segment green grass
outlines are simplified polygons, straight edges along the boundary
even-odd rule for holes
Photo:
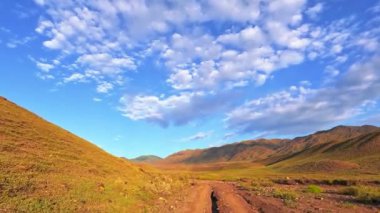
[[[309,193],[315,194],[319,194],[323,192],[322,188],[316,185],[308,185],[305,191]]]

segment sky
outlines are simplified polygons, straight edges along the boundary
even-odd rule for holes
[[[1,0],[0,8],[0,95],[5,97],[50,121],[90,141],[114,155],[132,158],[140,155],[153,154],[163,157],[180,150],[211,147],[248,139],[261,138],[288,138],[306,134],[340,125],[380,124],[380,1],[374,0],[201,0],[174,1],[170,0],[28,0],[19,1]]]

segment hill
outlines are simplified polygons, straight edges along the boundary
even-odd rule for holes
[[[352,170],[354,169],[377,174],[380,170],[380,131],[370,131],[367,133],[355,134],[351,137],[340,140],[327,141],[323,143],[318,143],[309,146],[284,158],[282,158],[271,164],[275,168],[297,172],[314,171],[344,171],[349,169]],[[362,129],[368,127],[364,126]]]
[[[368,170],[373,169],[380,172],[380,142],[379,138],[380,132],[380,128],[373,126],[365,125],[363,126],[338,126],[329,130],[321,131],[305,136],[292,139],[273,139],[271,140],[261,139],[245,141],[207,149],[189,150],[174,153],[166,158],[161,162],[169,164],[194,164],[224,162],[246,161],[259,163],[270,166],[276,169],[282,169],[292,171],[319,171],[353,169],[364,169]]]
[[[236,143],[230,144],[219,147],[213,147],[208,149],[188,150],[182,151],[171,155],[166,158],[161,162],[165,163],[210,163],[214,162],[237,161],[256,161],[260,160],[265,159],[272,154],[288,140],[277,139],[271,140],[261,139],[256,140],[252,140]]]
[[[129,209],[136,209],[137,205],[155,195],[155,188],[160,187],[150,183],[159,184],[159,179],[154,181],[150,174],[142,169],[123,159],[112,156],[96,146],[45,120],[32,113],[1,97],[0,102],[0,183],[0,212],[58,212],[62,211],[69,212],[125,212]]]
[[[162,158],[154,155],[144,155],[142,156],[141,156],[134,158],[128,160],[135,162],[148,163],[154,163],[159,161],[163,159]]]

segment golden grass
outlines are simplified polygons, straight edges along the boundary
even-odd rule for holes
[[[179,180],[175,175],[161,175],[151,168],[141,168],[123,159],[112,156],[99,148],[61,128],[52,124],[6,100],[0,98],[0,211],[43,212],[59,211],[64,212],[82,211],[101,212],[126,212],[132,208],[134,212],[144,211],[144,206],[153,201],[158,197],[171,192],[184,185],[184,181]]]

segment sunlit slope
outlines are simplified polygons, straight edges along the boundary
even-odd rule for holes
[[[355,170],[370,173],[378,174],[380,171],[380,131],[373,131],[375,132],[364,133],[348,139],[339,141],[328,141],[310,146],[285,158],[278,162],[273,164],[273,168],[277,168],[299,172],[318,171],[322,172],[327,171],[342,171]]]
[[[41,212],[54,210],[69,211],[104,211],[125,210],[137,204],[141,200],[149,198],[150,192],[144,184],[149,178],[145,172],[124,159],[114,157],[88,142],[55,125],[48,122],[30,112],[3,98],[0,98],[0,189],[1,193],[0,204],[0,211],[12,211],[16,210]]]
[[[229,144],[220,147],[216,147],[205,149],[191,150],[187,150],[175,153],[162,160],[161,163],[165,164],[199,164],[210,163],[233,162],[241,162],[241,161],[258,163],[264,165],[269,166],[274,169],[296,172],[317,172],[354,171],[369,173],[379,173],[380,169],[380,128],[368,125],[362,126],[338,126],[331,129],[314,133],[309,135],[288,140],[284,139],[273,139],[269,140],[263,139],[252,140]]]

